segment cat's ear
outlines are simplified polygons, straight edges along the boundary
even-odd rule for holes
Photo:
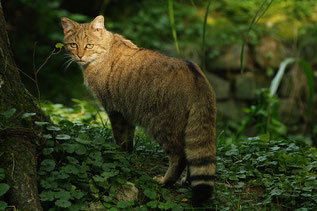
[[[64,30],[64,33],[65,35],[74,30],[75,27],[78,26],[78,23],[68,18],[64,17],[62,17],[61,20],[62,26]]]
[[[101,15],[97,16],[90,24],[90,25],[94,32],[100,32],[104,30],[105,29],[104,24],[104,17]]]

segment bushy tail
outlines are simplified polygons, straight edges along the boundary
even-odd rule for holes
[[[185,151],[189,173],[189,180],[191,184],[193,197],[192,202],[196,206],[208,200],[212,193],[214,185],[214,177],[216,170],[216,129],[215,131],[216,123],[216,114],[215,107],[213,106],[195,105],[197,106],[193,106],[189,114],[188,120],[185,133]]]

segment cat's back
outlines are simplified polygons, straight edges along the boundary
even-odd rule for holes
[[[200,69],[198,65],[190,61],[168,56],[159,52],[143,48],[139,48],[130,41],[125,39],[119,35],[115,35],[109,53],[100,66],[98,76],[94,77],[90,86],[96,86],[94,92],[101,101],[107,99],[104,104],[104,107],[125,110],[133,108],[139,108],[144,107],[152,109],[166,106],[166,104],[173,104],[176,106],[186,107],[197,101],[203,101],[208,104],[212,104],[215,100],[214,93],[208,81]],[[99,92],[101,96],[98,97]]]
[[[139,51],[135,56],[133,64],[131,62],[131,67],[135,66],[135,71],[139,73],[142,81],[146,84],[151,81],[154,82],[148,85],[152,86],[156,86],[162,88],[171,94],[175,93],[179,94],[182,93],[185,95],[189,95],[196,100],[196,97],[199,98],[205,95],[214,95],[213,90],[209,83],[204,74],[201,70],[198,65],[191,61],[169,56],[156,51],[145,49],[140,49]]]

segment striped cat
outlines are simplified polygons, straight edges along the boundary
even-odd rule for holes
[[[216,141],[215,137],[216,119],[216,103],[214,91],[198,66],[192,62],[167,56],[152,50],[140,48],[120,35],[112,33],[104,28],[104,16],[98,16],[92,22],[80,24],[65,17],[61,19],[64,32],[64,41],[66,48],[77,63],[83,66],[85,84],[89,87],[105,109],[110,119],[114,138],[117,144],[122,146],[123,150],[131,152],[133,145],[133,139],[136,126],[141,126],[159,143],[166,152],[169,158],[169,167],[164,177],[154,177],[156,181],[167,186],[173,185],[187,165],[189,170],[188,174],[193,194],[193,204],[198,205],[208,200],[212,192],[214,184],[214,176],[216,169]]]

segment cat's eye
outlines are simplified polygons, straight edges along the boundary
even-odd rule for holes
[[[94,44],[87,44],[86,47],[88,49],[92,49],[94,46]]]
[[[69,46],[72,48],[77,48],[77,44],[75,43],[69,43]]]

